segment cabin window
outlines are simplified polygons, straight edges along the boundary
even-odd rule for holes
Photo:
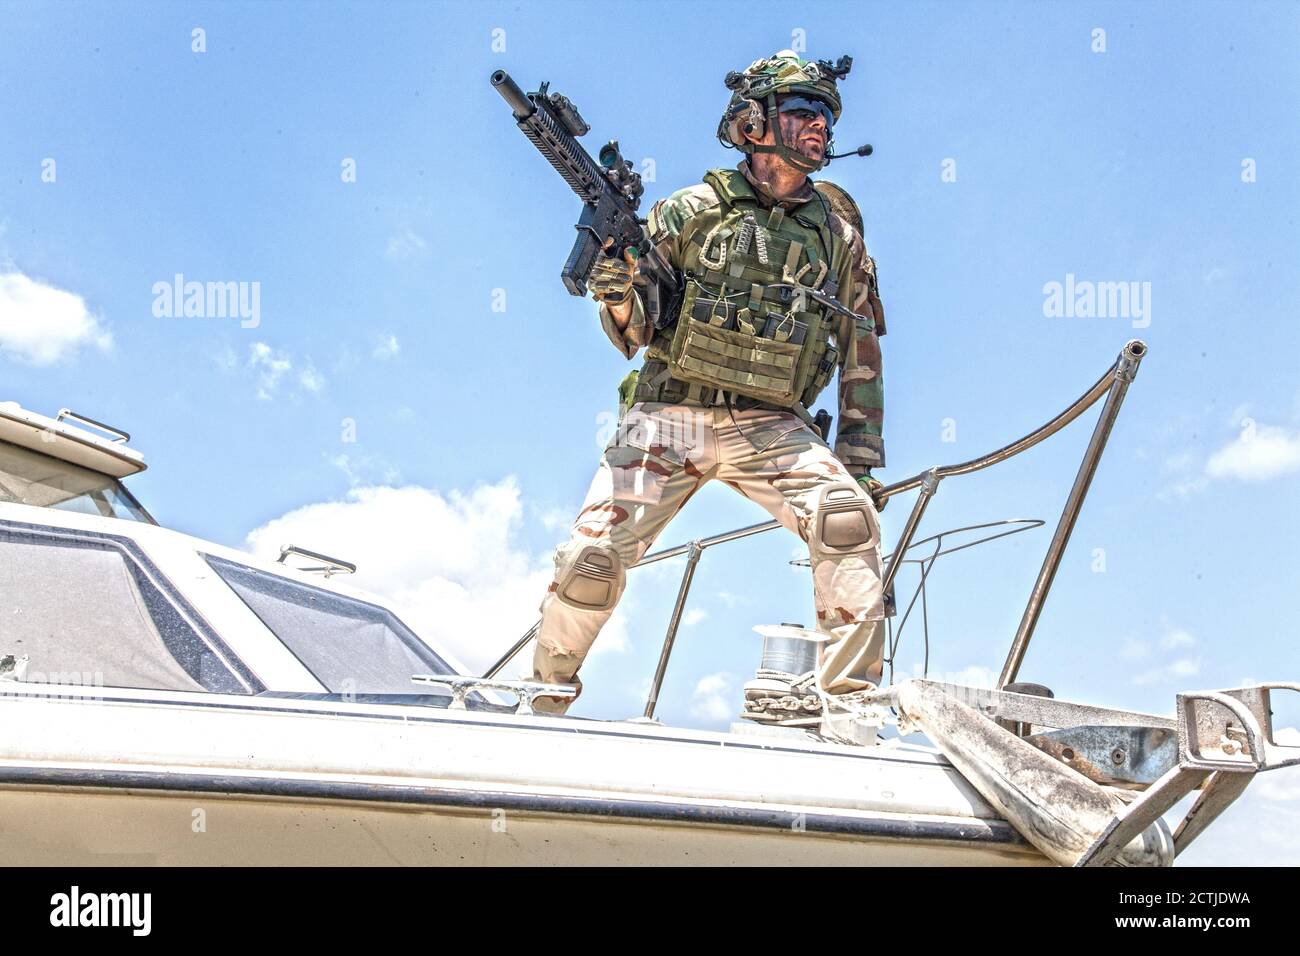
[[[131,540],[116,536],[0,521],[0,658],[14,657],[7,665],[23,682],[203,692],[248,693],[263,689],[243,664],[239,662]]]
[[[207,562],[330,693],[445,695],[445,691],[410,682],[414,674],[451,674],[456,672],[388,609],[213,556],[204,555]]]
[[[7,442],[0,441],[0,501],[108,517],[114,517],[153,523],[150,517],[120,481],[107,475]]]

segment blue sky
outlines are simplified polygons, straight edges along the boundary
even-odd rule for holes
[[[475,662],[490,660],[532,621],[550,556],[592,478],[602,423],[628,366],[599,332],[593,304],[568,297],[558,279],[579,209],[574,197],[521,135],[486,77],[504,67],[528,90],[544,78],[573,98],[592,127],[588,150],[616,137],[635,162],[654,161],[647,203],[737,160],[713,139],[728,70],[800,41],[814,57],[854,56],[837,145],[875,144],[873,157],[838,161],[825,172],[859,200],[885,303],[886,481],[986,452],[1047,420],[1090,385],[1132,336],[1149,344],[1021,673],[1070,698],[1170,713],[1176,691],[1300,677],[1297,483],[1300,478],[1300,123],[1300,11],[1292,4],[727,4],[630,4],[611,17],[607,3],[0,5],[0,275],[0,396],[47,413],[65,405],[128,429],[153,466],[131,486],[163,523],[227,544],[265,550],[281,538],[359,560],[361,584],[393,594]],[[1092,425],[1092,415],[1044,446],[990,472],[946,482],[926,517],[925,532],[1010,517],[1047,518],[1048,527],[953,556],[935,568],[930,595],[931,673],[977,679],[997,674]],[[707,553],[660,705],[670,722],[720,727],[759,658],[752,624],[812,620],[806,572],[787,566],[799,544],[782,531]],[[633,572],[625,604],[583,674],[588,689],[577,713],[633,715],[657,654],[680,564]],[[1300,862],[1297,774],[1261,782],[1186,858],[1193,862]],[[259,321],[155,316],[153,286],[180,273],[190,280],[259,283]],[[1149,288],[1144,317],[1047,316],[1044,287],[1068,277]],[[700,493],[659,542],[665,546],[766,518],[719,485]],[[919,674],[920,631],[909,624],[896,664]],[[885,511],[886,537],[900,529],[911,496]],[[1300,726],[1294,704],[1280,722]]]

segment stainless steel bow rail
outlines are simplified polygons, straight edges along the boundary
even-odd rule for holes
[[[1014,682],[1100,459],[1128,389],[1148,348],[1143,341],[1134,339],[1125,344],[1114,364],[1079,398],[1053,419],[1021,438],[986,455],[957,464],[933,467],[883,488],[876,496],[880,501],[917,488],[921,491],[900,535],[897,546],[885,565],[884,592],[890,594],[903,557],[908,553],[926,508],[945,478],[974,473],[1018,455],[1059,432],[1104,397],[1104,403],[1033,588],[999,680],[1000,688]],[[652,719],[697,565],[705,549],[781,527],[778,521],[771,520],[644,555],[635,568],[686,554],[687,560],[646,704],[645,716]],[[518,639],[504,655],[485,672],[484,679],[493,679],[537,635],[540,620]]]
[[[920,487],[920,493],[901,534],[896,554],[905,553],[925,511],[943,479],[982,470],[1028,450],[1063,429],[1104,396],[1105,402],[1075,478],[999,679],[1000,688],[1014,682],[1092,480],[1129,386],[1134,380],[1147,348],[1142,340],[1131,340],[1124,346],[1115,362],[1089,390],[1056,417],[1022,438],[984,456],[954,465],[931,468],[910,478],[886,487],[881,495],[886,497]],[[887,592],[892,585],[899,566],[896,559],[887,567],[884,584]]]

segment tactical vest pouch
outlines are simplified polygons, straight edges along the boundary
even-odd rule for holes
[[[673,378],[717,388],[787,407],[798,401],[808,383],[809,362],[800,360],[807,334],[816,330],[817,316],[809,314],[795,315],[772,314],[746,294],[716,297],[696,283],[689,284],[672,341],[669,369]]]

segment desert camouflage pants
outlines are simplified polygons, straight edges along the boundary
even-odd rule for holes
[[[828,636],[821,653],[822,688],[831,694],[846,693],[880,681],[884,639],[879,520],[870,499],[819,436],[792,413],[657,403],[633,404],[606,450],[568,540],[555,553],[556,574],[541,605],[542,618],[534,660],[534,680],[578,684],[577,671],[624,590],[627,570],[640,560],[669,521],[705,482],[717,478],[757,503],[809,545],[818,630]],[[551,698],[537,700],[538,711],[563,712],[567,704]]]

